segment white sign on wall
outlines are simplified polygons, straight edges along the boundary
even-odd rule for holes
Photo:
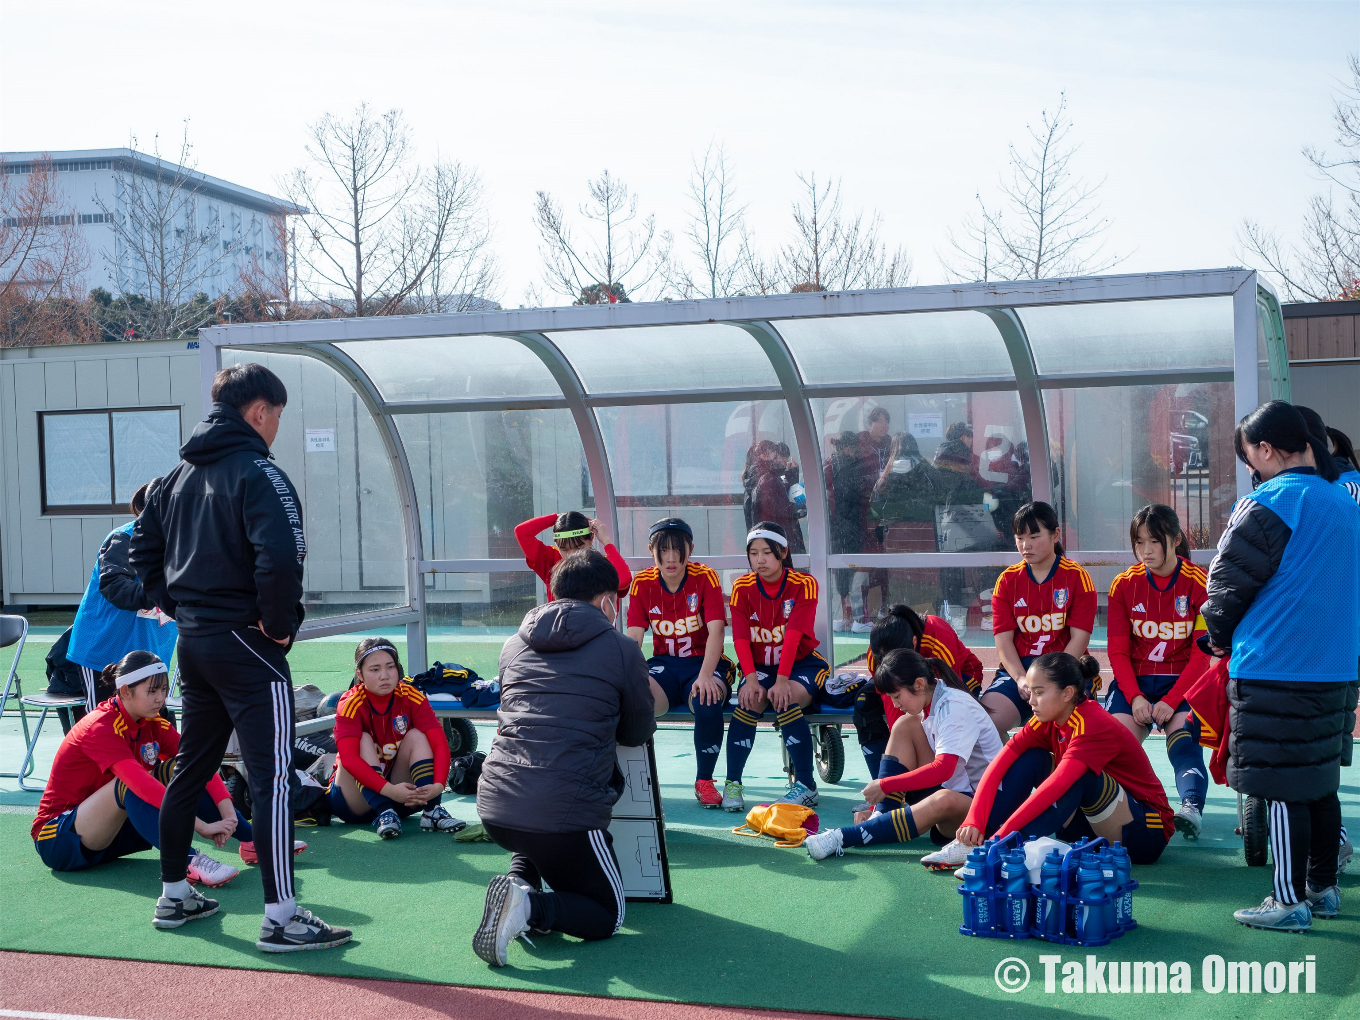
[[[335,431],[332,427],[324,429],[306,429],[306,453],[335,452]]]
[[[908,428],[911,435],[919,439],[934,439],[943,438],[944,434],[943,413],[913,413],[908,415]]]

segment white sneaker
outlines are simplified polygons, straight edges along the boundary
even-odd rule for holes
[[[505,966],[508,961],[508,947],[516,938],[526,937],[529,930],[530,905],[527,887],[504,874],[492,879],[488,887],[482,921],[473,938],[473,948],[477,955],[492,966]]]
[[[851,629],[852,633],[859,634],[871,633],[873,624],[866,622],[856,622],[852,624]]]
[[[921,864],[931,870],[953,870],[965,865],[970,848],[955,839],[938,850],[926,855],[921,858]]]
[[[809,807],[817,807],[819,800],[819,795],[817,790],[806,786],[800,782],[795,781],[790,786],[783,797],[779,798],[775,803],[786,803]]]
[[[833,624],[833,631],[837,633],[841,633],[851,629],[852,625],[852,621],[848,619],[838,619]]]
[[[224,885],[239,874],[239,869],[218,861],[202,852],[195,850],[194,855],[188,865],[187,878],[189,882],[210,887],[218,887]]]
[[[814,861],[820,861],[833,854],[837,856],[843,856],[843,835],[840,828],[828,828],[807,837],[804,841],[808,854]]]

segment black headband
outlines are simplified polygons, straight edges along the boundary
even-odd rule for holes
[[[694,539],[692,529],[683,519],[675,518],[668,518],[656,522],[649,528],[648,539],[649,545],[652,538],[661,531],[670,530],[680,531],[693,545]]]

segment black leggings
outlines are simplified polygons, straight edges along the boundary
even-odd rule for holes
[[[529,832],[484,822],[484,829],[498,845],[514,854],[509,873],[532,887],[530,925],[538,931],[557,931],[587,940],[605,939],[618,932],[625,918],[625,897],[617,860],[612,847],[612,838],[607,830],[560,833]],[[542,892],[544,880],[553,891]]]
[[[1342,814],[1338,794],[1332,793],[1316,801],[1305,803],[1267,800],[1270,841],[1270,854],[1274,871],[1274,896],[1281,904],[1293,904],[1306,899],[1306,885],[1320,891],[1337,884],[1338,847],[1342,824]]]

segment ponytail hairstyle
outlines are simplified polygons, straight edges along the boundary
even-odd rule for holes
[[[1074,706],[1088,700],[1091,684],[1100,674],[1100,663],[1093,657],[1085,654],[1078,658],[1066,652],[1051,652],[1039,656],[1030,667],[1039,671],[1047,681],[1060,688],[1071,688],[1075,690]]]
[[[398,650],[390,639],[376,636],[362,639],[356,647],[354,656],[355,664],[355,673],[351,687],[360,682],[361,670],[365,659],[371,654],[382,651],[388,653],[395,664],[399,674],[404,677],[405,673],[400,659]]]
[[[1360,472],[1360,464],[1350,439],[1345,433],[1325,425],[1320,415],[1314,409],[1301,405],[1294,405],[1296,410],[1302,415],[1310,433],[1311,434],[1330,443],[1333,459],[1345,462],[1349,465],[1345,470],[1354,469]],[[1338,466],[1338,471],[1343,470]]]
[[[1015,513],[1012,520],[1012,533],[1017,534],[1036,533],[1043,529],[1058,535],[1059,529],[1059,522],[1054,508],[1046,502],[1034,501],[1023,505]],[[1055,541],[1055,553],[1060,558],[1066,554],[1060,541]]]
[[[1150,504],[1137,511],[1131,521],[1129,534],[1132,548],[1136,549],[1140,528],[1146,528],[1150,537],[1164,546],[1174,545],[1174,554],[1188,561],[1190,557],[1190,550],[1187,539],[1180,526],[1178,516],[1172,508],[1163,504]]]
[[[874,687],[881,694],[890,695],[900,690],[914,688],[916,679],[921,678],[927,680],[927,690],[939,682],[973,696],[967,685],[946,662],[937,658],[926,658],[910,648],[895,648],[886,653],[874,673]]]
[[[771,521],[760,521],[753,526],[747,536],[746,543],[746,551],[749,567],[750,563],[750,546],[754,540],[763,539],[776,554],[785,569],[792,569],[792,554],[790,550],[786,532],[783,526]]]
[[[1301,454],[1308,449],[1312,450],[1318,475],[1328,482],[1336,482],[1338,471],[1329,450],[1325,429],[1322,436],[1313,434],[1300,410],[1286,401],[1272,400],[1261,405],[1238,422],[1234,431],[1234,447],[1238,459],[1250,467],[1246,454],[1246,444],[1257,445],[1264,442],[1285,453]]]
[[[139,487],[133,494],[129,503],[129,510],[134,517],[139,516],[145,508],[147,495],[151,488],[161,481],[161,478],[157,477]]]
[[[591,545],[592,541],[590,520],[581,511],[572,511],[559,513],[553,527],[554,543],[562,553],[569,553]]]
[[[169,689],[169,675],[163,660],[153,653],[145,650],[135,650],[126,654],[118,663],[106,665],[100,673],[99,683],[107,689],[111,688],[115,695],[121,686],[133,687],[146,682],[148,691],[153,693]]]
[[[910,606],[900,603],[888,607],[880,613],[869,634],[869,663],[871,670],[892,650],[902,648],[916,650],[924,633],[924,621]]]

